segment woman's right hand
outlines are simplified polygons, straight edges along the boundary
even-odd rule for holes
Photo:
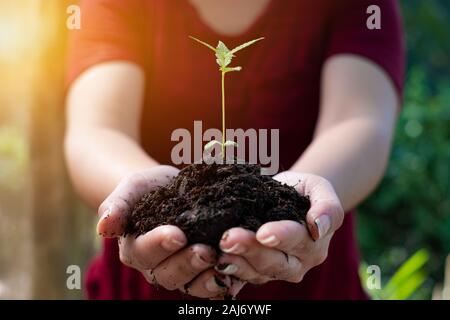
[[[228,289],[224,284],[231,286],[231,281],[229,277],[223,277],[217,281],[218,273],[212,268],[216,262],[216,253],[212,248],[202,244],[195,244],[186,247],[187,241],[185,234],[178,227],[169,225],[160,226],[136,238],[132,235],[123,236],[126,220],[133,207],[142,197],[146,193],[159,186],[167,184],[171,179],[178,174],[179,170],[174,167],[160,165],[124,178],[100,206],[98,212],[101,217],[97,226],[98,233],[105,237],[119,237],[119,245],[120,259],[124,264],[140,271],[150,283],[159,285],[169,290],[178,289],[196,297],[207,298],[220,297],[227,293]]]

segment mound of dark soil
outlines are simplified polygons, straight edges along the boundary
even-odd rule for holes
[[[269,176],[261,175],[259,165],[239,164],[224,165],[214,164],[196,164],[185,167],[168,185],[159,188],[146,195],[137,203],[128,220],[126,228],[126,234],[141,235],[158,226],[166,224],[176,225],[185,232],[189,243],[204,243],[217,248],[223,233],[230,228],[239,226],[250,230],[255,231],[263,224],[270,221],[285,220],[292,220],[303,223],[307,212],[310,207],[309,199],[300,195],[294,188],[280,183]]]

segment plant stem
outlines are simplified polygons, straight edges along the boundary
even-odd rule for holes
[[[226,72],[222,71],[222,78],[221,82],[222,86],[222,158],[225,159],[225,73]]]

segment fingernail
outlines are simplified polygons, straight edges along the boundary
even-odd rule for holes
[[[185,244],[185,243],[174,238],[166,238],[161,242],[161,246],[166,250],[169,251],[173,251],[181,249]]]
[[[225,283],[217,277],[216,276],[212,276],[214,277],[209,278],[205,285],[206,288],[209,292],[216,293],[223,291],[226,287]]]
[[[273,235],[266,237],[260,240],[259,242],[264,245],[270,247],[274,247],[280,244],[280,240],[274,235]]]
[[[236,243],[230,248],[224,248],[221,246],[222,251],[226,253],[239,254],[241,254],[245,252],[246,250],[246,248],[242,245],[238,243]]]
[[[226,231],[222,236],[221,241],[225,241],[228,237],[229,235],[229,231]]]
[[[323,238],[328,232],[331,226],[331,222],[329,216],[325,215],[322,215],[314,221],[316,225],[319,232],[319,239]]]
[[[191,260],[191,264],[194,268],[199,269],[204,269],[210,266],[211,266],[212,263],[208,261],[199,254],[196,252],[195,252],[192,257]]]
[[[238,271],[238,267],[236,265],[232,264],[222,263],[224,264],[220,264],[215,267],[216,271],[226,275],[230,275],[234,274]]]
[[[109,208],[107,208],[101,215],[96,227],[97,234],[101,235],[105,235],[105,232],[101,230],[101,224],[102,224],[104,220],[108,219],[111,213],[111,209]]]

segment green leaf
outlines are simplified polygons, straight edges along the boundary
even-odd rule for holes
[[[429,259],[429,253],[424,249],[418,251],[406,261],[392,277],[387,284],[384,290],[385,297],[395,296],[397,290],[403,290],[403,296],[405,296],[405,292],[409,292],[409,290],[415,286],[411,285],[408,290],[404,289],[403,286],[408,286],[408,281],[416,281],[411,284],[417,284],[421,278],[417,275],[420,269],[426,264]]]
[[[226,54],[226,53],[230,52],[230,51],[225,44],[221,41],[219,41],[217,46],[216,49],[217,52],[222,54]]]
[[[224,68],[228,66],[231,62],[233,57],[233,53],[230,52],[230,51],[222,41],[219,41],[219,42],[215,50],[217,59],[217,63],[218,63],[220,67]]]
[[[260,37],[262,38],[255,39],[238,46],[230,51],[233,54],[247,47],[252,45],[257,42],[264,39],[264,37]]]
[[[192,36],[189,36],[189,38],[190,38],[205,46],[215,52],[216,52],[216,49],[212,46],[207,43],[196,38]]]
[[[253,44],[258,41],[259,41],[265,38],[259,38],[245,43],[231,50],[221,41],[219,41],[217,47],[215,48],[209,44],[192,36],[188,36],[193,40],[205,46],[215,52],[216,60],[217,63],[220,67],[222,72],[240,71],[242,69],[241,67],[227,68],[227,66],[231,63],[235,53]]]
[[[396,290],[388,296],[384,297],[384,299],[393,300],[405,300],[411,297],[417,289],[421,287],[426,280],[428,276],[423,272],[419,271],[408,277],[407,281],[402,282],[396,289]]]
[[[210,149],[216,145],[218,145],[216,144],[222,145],[222,143],[216,140],[213,140],[209,142],[204,146],[204,149],[205,151]]]

